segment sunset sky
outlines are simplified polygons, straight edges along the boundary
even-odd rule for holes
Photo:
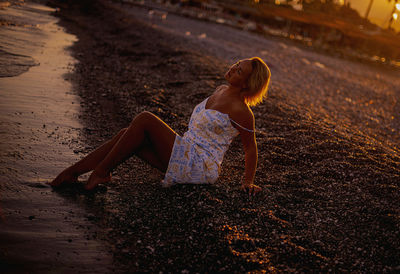
[[[389,4],[389,0],[374,0],[371,10],[368,17],[370,20],[384,28],[387,28],[390,16],[393,9],[394,4],[393,0]],[[359,12],[361,16],[365,15],[369,2],[369,0],[348,0],[351,4],[351,6]],[[398,20],[392,23],[392,27],[394,27],[398,31],[400,31],[400,17]]]

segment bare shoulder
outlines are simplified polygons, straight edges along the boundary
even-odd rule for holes
[[[230,115],[230,118],[245,128],[253,130],[255,122],[254,115],[250,107],[244,103],[242,102],[238,102],[240,103],[233,103]]]

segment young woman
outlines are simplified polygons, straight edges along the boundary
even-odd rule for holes
[[[165,173],[162,185],[166,187],[179,183],[214,183],[218,178],[223,157],[234,137],[240,134],[245,154],[245,170],[241,188],[253,195],[261,191],[260,187],[254,184],[254,180],[258,158],[255,134],[255,125],[254,116],[250,108],[261,102],[266,95],[271,75],[268,67],[258,56],[248,59],[242,60],[231,66],[225,75],[228,85],[219,86],[212,95],[196,106],[190,119],[188,131],[182,137],[176,134],[171,128],[155,115],[149,112],[142,112],[134,118],[128,127],[123,129],[111,139],[79,161],[59,174],[49,185],[53,186],[76,181],[78,176],[93,170],[85,187],[88,191],[94,188],[99,184],[109,182],[111,178],[110,172],[119,164],[131,156],[136,155]]]

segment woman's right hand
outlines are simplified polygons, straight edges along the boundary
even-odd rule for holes
[[[242,184],[242,190],[246,192],[247,193],[249,193],[249,196],[254,196],[258,193],[262,191],[261,187],[258,186],[254,184]]]

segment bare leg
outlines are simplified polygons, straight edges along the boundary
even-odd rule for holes
[[[147,143],[136,151],[135,155],[152,166],[163,172],[165,172],[167,168],[160,160],[157,154],[157,153],[151,145]]]
[[[89,190],[93,188],[100,183],[106,182],[110,180],[109,175],[112,169],[132,155],[132,154],[137,153],[151,163],[162,170],[166,170],[168,165],[172,150],[176,135],[174,131],[159,118],[149,112],[143,112],[134,118],[130,125],[125,131],[102,161],[98,164],[91,175],[85,188]],[[150,145],[145,149],[146,142]]]
[[[102,145],[79,161],[70,167],[69,167],[62,172],[49,184],[52,186],[57,186],[63,183],[69,183],[77,181],[78,176],[82,174],[86,173],[94,169],[106,156],[117,142],[121,136],[125,133],[126,129],[127,128],[123,129],[116,135],[111,139]]]

